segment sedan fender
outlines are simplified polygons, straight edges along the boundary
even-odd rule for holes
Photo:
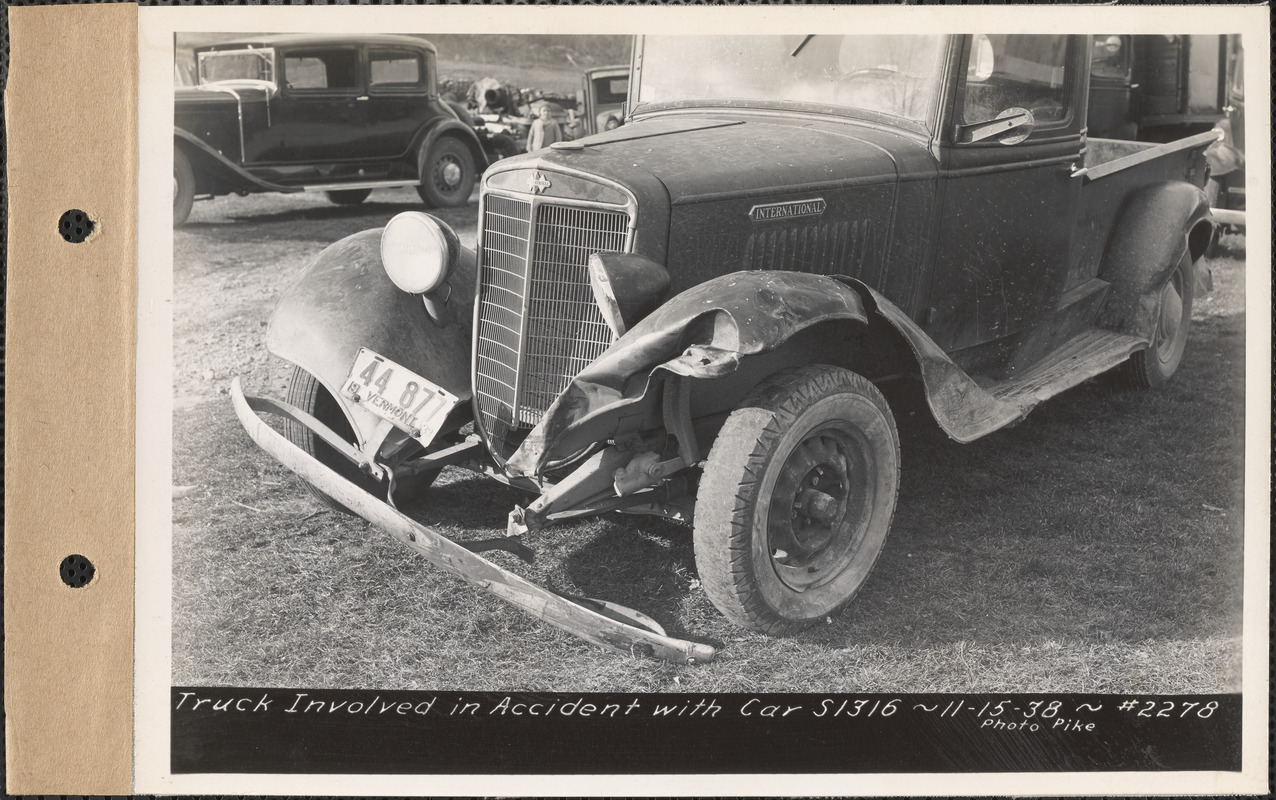
[[[743,358],[773,350],[795,334],[818,323],[836,320],[867,322],[864,305],[857,291],[828,276],[782,271],[750,271],[731,274],[704,282],[672,298],[629,330],[595,361],[583,369],[559,396],[506,465],[510,474],[532,476],[555,459],[568,456],[581,448],[623,432],[624,419],[639,414],[658,370],[690,378],[719,378],[734,372]]]
[[[463,400],[471,397],[469,361],[475,260],[473,251],[461,248],[454,268],[443,288],[431,294],[446,296],[446,309],[437,322],[427,311],[421,295],[405,293],[391,282],[382,264],[380,252],[381,230],[369,230],[348,237],[326,248],[286,292],[272,318],[266,339],[268,350],[310,372],[335,398],[360,348],[370,349],[430,380]],[[361,444],[377,426],[379,418],[361,407],[341,404]]]
[[[187,157],[196,175],[196,192],[213,192],[213,185],[223,186],[232,191],[257,191],[291,193],[303,191],[302,187],[282,185],[260,179],[226,157],[195,135],[180,128],[174,128],[175,146],[179,147]]]
[[[451,136],[463,141],[473,157],[477,171],[480,175],[490,164],[490,160],[477,134],[473,128],[456,119],[440,119],[426,127],[418,134],[415,150],[418,154],[427,152],[442,136]]]

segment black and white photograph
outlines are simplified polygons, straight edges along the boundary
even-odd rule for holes
[[[1081,792],[1238,791],[1265,756],[1240,747],[1247,725],[1266,727],[1266,518],[1267,442],[1247,446],[1247,415],[1268,413],[1270,250],[1269,98],[1246,117],[1245,75],[1265,86],[1269,38],[1242,9],[999,14],[957,8],[923,21],[912,9],[703,9],[600,15],[421,9],[171,9],[143,24],[139,420],[139,709],[164,722],[138,739],[146,791],[436,792],[426,784],[377,782],[415,775],[673,775],[663,792],[713,792],[712,775],[746,776],[742,792],[865,792],[827,776],[875,775],[874,792],[1060,792],[1059,773]],[[1141,783],[1104,782],[1103,773],[1141,775]],[[143,590],[148,563],[165,579]]]

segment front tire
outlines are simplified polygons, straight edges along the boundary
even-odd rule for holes
[[[792,634],[840,610],[860,589],[883,547],[894,513],[899,481],[899,442],[893,416],[882,394],[866,378],[839,367],[812,365],[781,371],[755,388],[728,419],[714,443],[705,466],[695,512],[694,550],[702,585],[716,607],[733,622],[771,635]]]
[[[187,219],[192,209],[195,190],[195,176],[188,159],[181,150],[175,148],[174,157],[173,212],[174,216],[173,223],[174,227],[181,226]]]
[[[347,190],[332,190],[325,193],[330,201],[336,205],[349,206],[359,205],[365,201],[371,194],[371,189],[351,189]]]
[[[355,443],[354,432],[335,398],[314,376],[300,367],[295,367],[288,383],[286,401],[313,416],[348,442]],[[284,433],[291,442],[332,470],[371,494],[384,499],[386,493],[385,488],[380,482],[365,474],[305,426],[290,419],[285,419]],[[396,485],[395,503],[406,503],[420,498],[439,474],[439,469],[415,477],[410,485]],[[332,510],[352,514],[348,508],[307,481],[305,485],[308,491],[323,504]]]
[[[1195,281],[1195,270],[1190,253],[1185,253],[1162,289],[1158,304],[1157,321],[1149,348],[1133,353],[1124,366],[1124,380],[1135,389],[1157,389],[1163,387],[1177,371],[1183,359],[1190,328]]]
[[[418,162],[418,173],[420,180],[417,193],[429,207],[461,207],[467,204],[476,179],[474,157],[464,143],[451,136],[445,136],[436,141],[428,150],[423,150]]]

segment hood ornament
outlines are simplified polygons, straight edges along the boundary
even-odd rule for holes
[[[553,185],[539,170],[533,172],[528,181],[528,189],[533,194],[541,194]]]

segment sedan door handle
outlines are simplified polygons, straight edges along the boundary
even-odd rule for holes
[[[359,96],[354,99],[357,101],[366,101],[370,99],[369,96],[365,95],[363,96]]]

